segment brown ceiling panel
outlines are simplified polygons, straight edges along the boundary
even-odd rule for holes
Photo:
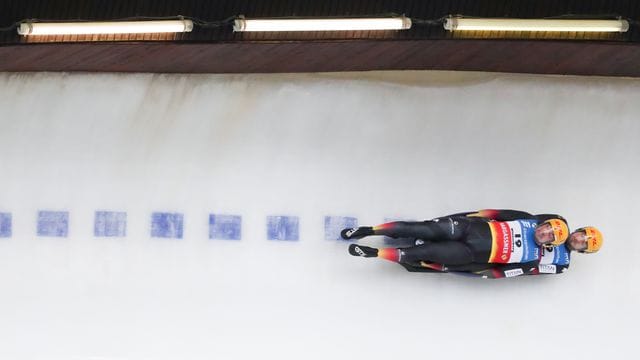
[[[298,72],[408,69],[429,69],[624,76],[639,76],[640,39],[637,25],[633,22],[630,31],[622,34],[508,34],[475,32],[461,36],[448,33],[439,26],[414,24],[412,30],[378,32],[234,33],[229,26],[210,28],[195,27],[193,32],[167,36],[92,36],[20,37],[13,28],[0,32],[0,71],[83,71],[247,73],[254,72]],[[404,14],[414,19],[436,19],[449,14],[461,14],[465,16],[539,18],[573,14],[585,17],[608,17],[619,16],[633,20],[639,17],[640,1],[498,0],[403,0],[387,1],[341,0],[307,1],[265,0],[259,1],[237,0],[208,1],[200,0],[163,1],[133,0],[126,1],[46,0],[0,0],[0,27],[7,27],[23,19],[60,20],[110,20],[137,17],[172,17],[180,15],[211,21],[217,21],[242,14],[251,17],[320,16],[361,16],[393,13]]]

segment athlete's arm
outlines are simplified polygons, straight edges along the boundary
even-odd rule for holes
[[[529,213],[522,211],[503,209],[484,209],[479,211],[476,214],[466,215],[472,217],[480,217],[487,218],[492,220],[501,221],[523,220],[526,219],[535,219],[535,216]]]
[[[421,262],[421,266],[426,270],[422,272],[448,272],[456,274],[486,278],[491,279],[496,279],[512,277],[531,274],[534,271],[538,271],[538,260],[526,263],[517,263],[501,265],[487,264],[481,264],[477,263],[457,266],[447,266],[440,264]],[[416,272],[421,270],[412,270]]]
[[[435,269],[434,268],[418,266],[414,266],[404,263],[397,263],[404,267],[407,271],[412,272],[434,273],[444,273],[444,271]]]
[[[483,209],[478,211],[472,212],[466,212],[458,213],[446,216],[444,217],[479,217],[492,220],[501,221],[521,220],[526,219],[536,219],[536,216],[526,212],[514,210],[502,209],[504,210],[496,209]]]
[[[528,274],[526,275],[539,275],[560,274],[568,271],[569,265],[544,264],[539,264],[535,269],[535,270]]]
[[[427,263],[423,262],[420,266],[413,266],[408,264],[402,263],[398,263],[401,265],[409,272],[434,273],[448,273],[449,271],[443,266],[439,264]],[[450,273],[457,275],[473,277],[482,277],[482,275],[476,274],[472,272],[462,271],[451,271]]]
[[[476,273],[484,278],[495,279],[507,278],[519,276],[524,275],[529,275],[533,272],[538,270],[538,260],[526,263],[518,263],[501,265],[495,266],[489,269],[477,272]]]
[[[398,263],[401,265],[409,272],[417,272],[440,273],[445,273],[450,272],[449,268],[441,264],[434,263],[430,263],[422,261],[419,265],[412,265],[404,263]],[[467,273],[473,275],[473,273],[468,270],[460,270],[463,268],[467,269],[471,269],[471,264],[467,265],[454,267],[455,270],[450,271],[456,273]],[[486,269],[488,264],[482,264],[486,266],[484,266],[475,270],[481,270]]]
[[[463,212],[447,215],[440,218],[458,217],[465,217],[474,214],[479,213],[476,211],[470,211],[466,212]]]

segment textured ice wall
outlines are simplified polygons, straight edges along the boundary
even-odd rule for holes
[[[365,358],[458,358],[468,354],[487,359],[631,358],[639,315],[637,214],[640,143],[640,81],[625,79],[523,76],[463,73],[391,72],[350,74],[215,76],[84,74],[0,74],[0,239],[0,359],[108,359]],[[346,244],[331,239],[342,221],[372,224],[388,219],[419,219],[487,207],[563,213],[572,226],[599,225],[607,239],[599,255],[574,255],[570,271],[564,275],[491,281],[444,275],[409,274],[395,264],[347,256]]]

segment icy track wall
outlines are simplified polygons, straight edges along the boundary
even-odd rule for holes
[[[640,144],[640,81],[625,79],[514,76],[487,74],[394,72],[350,74],[224,76],[0,74],[0,359],[267,359],[408,358],[449,359],[472,355],[474,359],[567,359],[634,358],[638,320],[639,286],[637,211]],[[413,274],[390,262],[348,256],[346,242],[335,240],[342,224],[377,224],[389,219],[423,219],[484,207],[521,209],[535,213],[556,212],[565,216],[572,227],[596,224],[606,236],[604,249],[596,255],[574,254],[571,269],[563,275],[494,280],[473,279],[451,275]],[[382,246],[383,238],[361,241]]]

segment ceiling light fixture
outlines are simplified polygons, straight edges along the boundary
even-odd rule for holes
[[[280,19],[276,18],[272,19],[249,19],[242,17],[235,19],[234,24],[234,31],[239,32],[255,32],[278,31],[345,31],[368,30],[403,30],[410,29],[412,24],[410,18],[403,16],[395,16],[393,17],[353,18],[302,18]]]
[[[193,28],[193,20],[181,19],[179,20],[162,20],[128,21],[98,22],[38,22],[24,21],[19,24],[17,30],[19,35],[80,35],[103,34],[122,34],[145,33],[156,33],[191,32]]]
[[[612,20],[590,19],[519,19],[497,18],[477,18],[449,17],[444,20],[444,29],[451,31],[528,31],[537,32],[541,31],[554,32],[626,32],[629,28],[629,21],[622,19]]]

